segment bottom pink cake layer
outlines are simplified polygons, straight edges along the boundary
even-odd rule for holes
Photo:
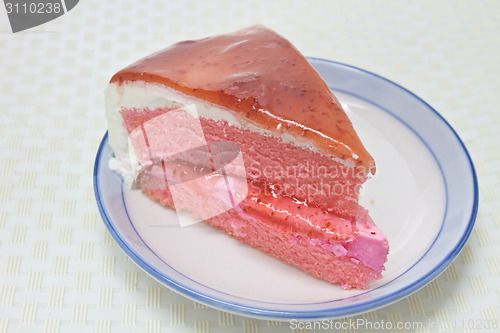
[[[359,220],[355,223],[354,232],[350,223],[345,233],[339,231],[336,235],[338,240],[314,238],[314,234],[306,230],[294,230],[290,228],[283,228],[282,225],[260,215],[255,218],[253,213],[246,213],[255,209],[255,205],[250,198],[241,203],[236,207],[216,216],[205,220],[206,223],[247,244],[284,262],[292,265],[315,277],[335,284],[339,284],[345,289],[355,288],[366,289],[369,283],[381,278],[381,273],[384,269],[383,265],[388,252],[388,246],[387,241],[380,230],[374,225],[365,211],[359,216]],[[145,190],[145,193],[165,206],[173,206],[173,200],[168,189]],[[340,227],[340,220],[337,225],[331,228]],[[177,206],[182,203],[176,202]]]

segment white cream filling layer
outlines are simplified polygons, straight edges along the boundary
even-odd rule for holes
[[[312,141],[295,137],[285,133],[273,132],[260,128],[240,117],[230,110],[200,99],[186,95],[175,90],[159,84],[136,81],[120,83],[110,83],[105,91],[106,111],[106,116],[108,123],[108,129],[109,143],[118,161],[113,161],[111,167],[125,178],[132,173],[129,152],[128,133],[123,124],[121,109],[153,109],[166,107],[170,108],[183,107],[189,105],[194,105],[199,117],[220,121],[225,121],[230,125],[250,130],[263,135],[276,136],[280,137],[283,142],[310,149],[317,152],[319,151]],[[342,163],[349,167],[353,167],[350,163],[332,156],[333,159]],[[278,131],[282,128],[281,124],[277,127]]]

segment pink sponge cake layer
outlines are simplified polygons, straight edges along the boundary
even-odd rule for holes
[[[279,195],[290,196],[310,205],[318,206],[347,218],[356,216],[359,210],[358,199],[361,187],[367,178],[366,174],[355,169],[348,167],[330,156],[285,142],[280,137],[265,135],[237,126],[231,125],[221,119],[220,121],[199,117],[206,142],[230,141],[238,145],[241,150],[246,169],[246,176],[251,182],[251,187],[258,188],[270,192],[269,185],[273,186],[273,191]],[[130,132],[145,122],[170,110],[172,108],[157,108],[152,110],[122,109],[122,114],[125,127]]]
[[[122,175],[127,184],[134,183],[149,196],[163,205],[189,211],[195,217],[239,240],[321,279],[349,288],[367,288],[370,282],[380,278],[388,252],[387,239],[358,201],[361,186],[375,171],[374,161],[362,144],[340,103],[304,57],[285,39],[265,27],[256,26],[229,34],[180,43],[135,63],[114,75],[106,91],[106,111],[110,144],[115,156],[110,167]]]
[[[253,165],[253,168],[245,168],[249,191],[244,200],[232,209],[207,219],[207,223],[248,244],[285,262],[293,265],[314,276],[340,285],[344,288],[366,288],[369,282],[380,278],[388,250],[387,240],[368,215],[367,211],[357,204],[358,190],[366,176],[353,174],[351,169],[338,162],[316,152],[284,142],[280,138],[264,135],[239,127],[204,118],[199,118],[206,140],[210,142],[230,141],[239,144],[246,165]],[[167,186],[163,186],[164,175],[161,171],[153,180],[150,175],[138,177],[137,181],[147,195],[164,205],[191,211],[196,216],[207,216],[207,209],[200,205],[193,205],[190,197],[174,202]],[[125,128],[130,133],[148,121],[174,110],[170,108],[157,108],[152,110],[125,109],[121,111]],[[345,189],[337,194],[323,193],[318,189],[301,191],[299,187],[313,187],[317,184]],[[319,168],[326,165],[340,169],[334,176],[324,172],[313,174],[311,165]],[[296,174],[285,175],[268,171],[273,169],[301,170]],[[166,139],[162,143],[168,146],[176,143]],[[183,172],[189,171],[190,166],[184,166]],[[215,198],[209,205],[217,205]],[[149,147],[143,146],[145,155]],[[203,193],[212,193],[209,189]]]

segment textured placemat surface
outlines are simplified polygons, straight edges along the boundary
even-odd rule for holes
[[[294,325],[284,322],[261,321],[229,314],[198,304],[161,286],[130,261],[112,239],[99,216],[92,188],[92,172],[98,145],[106,130],[104,114],[104,89],[111,75],[129,63],[177,41],[226,32],[256,23],[263,23],[290,39],[305,55],[335,60],[366,69],[395,81],[423,98],[447,119],[464,141],[475,163],[480,185],[480,209],[472,235],[457,259],[441,276],[413,295],[384,308],[340,321],[344,333],[357,331],[348,322],[360,319],[372,324],[375,331],[403,331],[396,324],[421,323],[408,331],[488,332],[500,330],[500,197],[500,1],[109,1],[83,0],[67,14],[40,26],[13,35],[4,6],[0,13],[0,333],[23,332],[99,332],[198,332],[320,332],[321,328]]]

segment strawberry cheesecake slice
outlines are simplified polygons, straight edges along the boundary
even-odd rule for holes
[[[365,149],[340,103],[320,76],[290,42],[266,27],[258,25],[234,32],[192,41],[180,42],[140,60],[121,70],[112,77],[106,91],[106,112],[110,145],[114,153],[111,167],[123,176],[126,184],[138,187],[151,198],[178,211],[184,211],[235,238],[321,279],[349,288],[367,288],[369,283],[380,278],[388,252],[387,239],[358,202],[361,186],[375,171],[375,161]]]

